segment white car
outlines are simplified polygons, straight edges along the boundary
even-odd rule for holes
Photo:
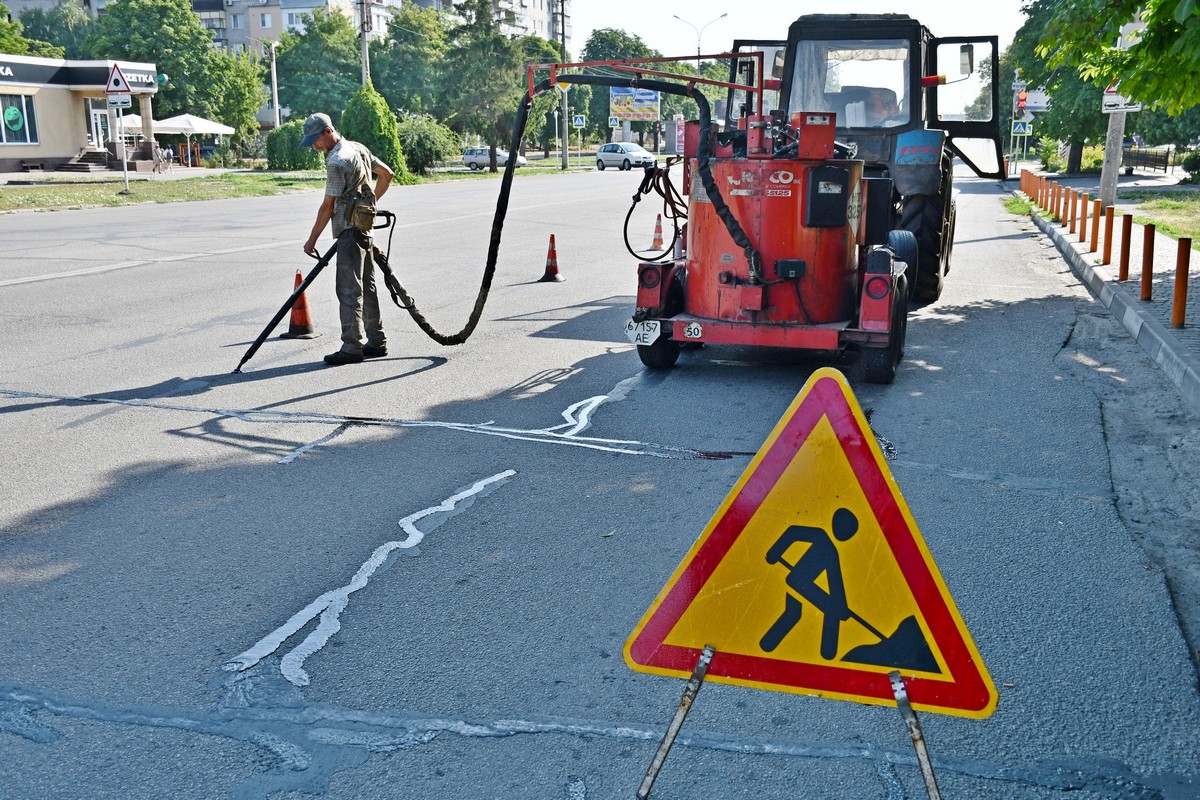
[[[654,166],[656,162],[655,156],[651,153],[635,143],[624,142],[606,144],[598,149],[596,165],[598,170],[603,170],[609,166],[614,166],[622,170],[628,170],[635,166]]]
[[[490,161],[489,147],[473,147],[467,149],[462,158],[463,164],[472,170],[489,169]],[[496,150],[496,166],[502,168],[506,166],[509,158],[509,153],[501,149]],[[517,167],[523,166],[528,162],[524,156],[517,155],[516,160]]]

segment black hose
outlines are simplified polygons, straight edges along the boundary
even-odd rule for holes
[[[395,303],[409,312],[415,322],[430,338],[442,345],[456,345],[464,343],[476,328],[487,300],[495,273],[502,232],[508,206],[516,160],[534,96],[550,89],[552,85],[548,79],[536,85],[532,91],[526,93],[520,102],[493,222],[487,260],[481,285],[468,321],[458,333],[447,335],[435,330],[418,309],[415,302],[392,272],[386,257],[377,247],[373,247],[373,257],[383,273],[385,282]],[[588,75],[565,75],[563,82],[602,86],[643,88],[690,97],[698,104],[700,133],[697,155],[697,169],[705,192],[735,243],[742,248],[749,263],[752,278],[762,281],[761,256],[724,200],[711,173],[711,109],[707,98],[692,82],[686,85],[658,80],[642,80],[636,77],[623,77]]]

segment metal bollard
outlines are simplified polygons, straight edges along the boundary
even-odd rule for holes
[[[1132,233],[1133,215],[1125,212],[1122,219],[1122,232],[1121,255],[1119,267],[1118,280],[1123,281],[1128,280],[1129,274],[1130,248]]]
[[[1114,224],[1114,215],[1115,211],[1114,207],[1110,205],[1105,212],[1105,221],[1104,246],[1102,260],[1102,265],[1107,265],[1111,264],[1112,254],[1112,239]]]
[[[1093,201],[1092,226],[1090,245],[1089,252],[1096,253],[1098,249],[1098,240],[1101,212],[1101,200],[1097,199]]]
[[[1151,301],[1152,295],[1153,259],[1154,241],[1156,226],[1150,222],[1144,226],[1143,252],[1140,300]]]
[[[1177,257],[1171,327],[1176,328],[1184,328],[1185,322],[1189,273],[1190,253],[1192,241],[1190,238],[1180,238],[1178,242]]]

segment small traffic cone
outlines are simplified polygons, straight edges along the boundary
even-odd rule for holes
[[[549,240],[549,244],[544,275],[539,280],[539,282],[560,282],[566,279],[558,271],[557,257],[555,245],[555,237],[552,233]]]
[[[305,293],[301,293],[292,307],[291,312],[289,330],[279,336],[280,338],[291,339],[310,339],[320,337],[320,333],[315,331],[308,308]],[[295,279],[294,290],[299,288],[303,279],[301,271],[297,270]]]
[[[656,224],[653,241],[651,247],[654,250],[660,250],[664,248],[661,214],[657,214]]]

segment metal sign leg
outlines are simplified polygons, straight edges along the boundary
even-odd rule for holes
[[[703,683],[708,667],[716,649],[711,645],[706,645],[683,692],[680,703],[636,794],[637,800],[647,800],[657,776],[661,770],[678,734]]]
[[[912,739],[921,771],[930,800],[942,800],[933,770],[931,760],[916,713],[910,705],[904,680],[898,671],[892,671],[889,675],[894,695],[902,717],[906,724],[909,734]]]

